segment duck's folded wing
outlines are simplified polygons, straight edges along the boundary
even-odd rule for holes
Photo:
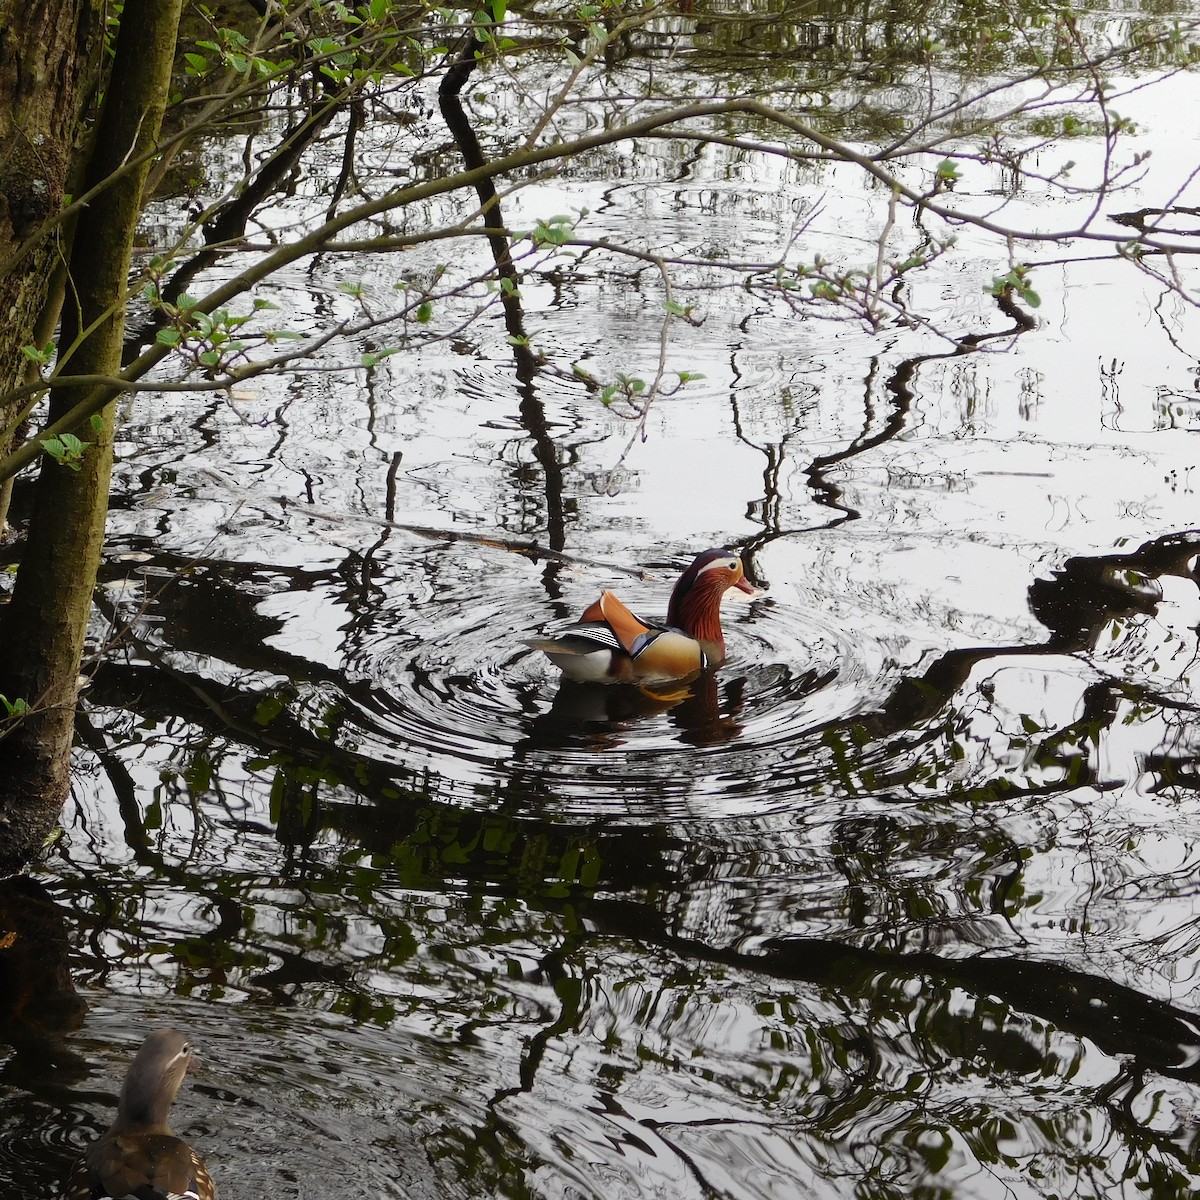
[[[167,1200],[212,1200],[215,1188],[203,1162],[191,1147],[179,1138],[164,1135],[116,1137],[93,1148],[85,1160],[91,1188],[82,1194],[87,1196],[104,1195],[112,1197],[143,1197]],[[98,1192],[94,1189],[98,1183],[104,1189]]]
[[[613,682],[614,664],[623,661],[629,663],[614,633],[605,623],[573,624],[553,634],[526,640],[526,644],[543,653],[570,678],[586,682]]]
[[[571,624],[550,635],[524,639],[525,644],[547,653],[584,655],[603,650],[611,652],[624,650],[615,633],[607,624],[599,622]]]

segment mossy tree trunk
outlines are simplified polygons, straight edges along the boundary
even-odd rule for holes
[[[11,602],[3,612],[0,627],[0,694],[24,699],[32,710],[0,740],[0,871],[17,869],[35,854],[57,818],[69,786],[69,762],[79,671],[103,538],[112,461],[114,403],[74,433],[90,445],[76,471],[44,458],[37,483],[29,531]],[[127,282],[132,245],[150,159],[116,177],[81,213],[73,240],[59,340],[60,362],[70,374],[114,374],[120,367]],[[168,93],[182,0],[125,0],[114,60],[83,186],[90,189],[155,146]],[[50,394],[51,419],[67,411],[82,397],[78,389],[61,388]]]
[[[37,235],[60,210],[75,151],[83,80],[89,79],[100,24],[98,0],[52,0],[31,6],[24,0],[0,0],[0,265],[0,396],[10,394],[33,369],[21,352],[21,346],[46,344],[58,319],[52,280],[63,249],[59,230],[40,239]],[[13,443],[7,431],[19,414],[19,403],[7,408],[0,406],[0,455]],[[0,532],[4,529],[8,505],[9,486],[0,485]]]

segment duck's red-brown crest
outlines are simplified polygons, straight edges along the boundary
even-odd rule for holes
[[[668,624],[681,630],[704,645],[707,653],[718,662],[724,659],[724,639],[720,619],[720,605],[724,594],[729,588],[740,585],[744,577],[742,564],[737,554],[721,547],[701,553],[679,578],[672,593],[668,615]]]

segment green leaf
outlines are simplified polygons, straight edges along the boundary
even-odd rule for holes
[[[264,698],[258,705],[253,718],[257,724],[264,727],[270,725],[284,710],[284,704],[277,696],[271,695]]]
[[[364,352],[361,358],[361,362],[364,367],[371,367],[386,359],[400,352],[400,347],[388,347],[380,350],[369,352]]]
[[[172,346],[178,345],[182,340],[182,336],[179,330],[172,328],[165,328],[158,330],[156,336],[156,342],[163,345]]]
[[[65,434],[61,437],[44,438],[40,443],[45,451],[60,464],[78,472],[84,452],[91,447],[92,443],[83,441],[72,434]]]

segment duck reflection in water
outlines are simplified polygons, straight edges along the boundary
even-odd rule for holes
[[[620,742],[620,730],[629,723],[666,713],[670,724],[679,729],[679,740],[692,745],[713,745],[732,740],[740,734],[746,681],[742,676],[722,680],[719,688],[716,673],[708,670],[690,680],[658,685],[611,685],[579,682],[564,677],[549,709],[531,722],[525,745],[540,748],[554,747],[577,737],[582,730],[590,734],[609,734],[601,741]]]

